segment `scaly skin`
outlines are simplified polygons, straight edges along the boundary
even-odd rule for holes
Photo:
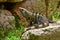
[[[22,13],[24,17],[25,16],[28,21],[29,19],[28,20],[29,16],[33,21],[34,23],[36,19],[37,20],[38,19],[34,16],[38,16],[39,14],[36,15],[36,14],[29,11],[24,8],[20,7],[19,8]],[[49,24],[48,20],[45,16],[41,16],[40,14],[40,19],[42,20],[39,20],[39,23],[40,21],[43,26],[48,26]],[[43,18],[41,18],[41,17],[42,17]]]

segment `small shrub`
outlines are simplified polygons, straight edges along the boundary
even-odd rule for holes
[[[54,14],[53,12],[52,19],[55,20],[60,20],[60,12],[55,12]]]
[[[8,32],[8,36],[5,37],[5,40],[21,40],[20,35],[21,37],[22,30],[23,32],[24,26],[22,24],[20,27],[15,30],[11,30]]]

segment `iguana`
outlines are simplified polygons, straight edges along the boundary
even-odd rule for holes
[[[31,12],[24,8],[20,7],[19,6],[20,11],[24,17],[26,17],[27,20],[31,20],[27,18],[31,17],[30,18],[34,21],[33,22],[37,19],[35,16],[38,16],[38,20],[36,20],[40,23],[35,25],[30,26],[23,31],[22,34],[27,31],[30,30],[42,27],[42,28],[45,27],[49,26],[49,23],[53,23],[53,21],[48,19],[44,16],[41,14],[37,13],[37,14],[33,12]],[[43,25],[40,25],[41,24]]]
[[[20,7],[19,8],[24,17],[26,17],[27,20],[29,20],[29,16],[33,21],[34,22],[37,18],[34,16],[40,16],[38,19],[40,20],[37,22],[41,22],[39,23],[42,24],[44,26],[48,26],[49,24],[49,23],[48,19],[44,16],[34,13],[31,12],[24,8]]]

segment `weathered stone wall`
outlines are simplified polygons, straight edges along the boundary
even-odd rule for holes
[[[14,16],[12,16],[11,12],[10,12],[6,10],[0,10],[0,28],[3,28],[5,30],[11,29],[15,29],[15,20]]]

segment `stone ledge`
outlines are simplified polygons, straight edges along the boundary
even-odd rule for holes
[[[23,40],[33,39],[29,36],[32,36],[32,34],[36,36],[38,36],[42,37],[40,36],[46,37],[42,35],[52,35],[50,36],[54,35],[59,36],[60,38],[60,35],[56,35],[60,33],[60,25],[55,23],[52,24],[50,24],[50,26],[43,28],[36,29],[25,31],[27,32],[23,33],[21,38],[23,39],[21,40],[25,39]],[[45,40],[47,39],[42,39]],[[57,40],[56,38],[55,40]],[[57,23],[58,23],[58,22],[57,21]],[[55,33],[56,33],[57,34],[55,34]],[[33,37],[34,37],[34,36],[33,35]],[[40,37],[38,37],[38,38],[39,38]],[[51,40],[52,40],[52,39],[51,38]]]

